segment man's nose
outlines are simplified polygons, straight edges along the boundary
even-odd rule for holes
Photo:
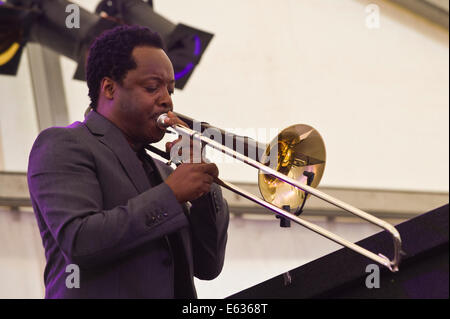
[[[173,104],[172,99],[168,90],[166,89],[165,89],[160,98],[159,105],[168,111],[172,111],[173,109]]]

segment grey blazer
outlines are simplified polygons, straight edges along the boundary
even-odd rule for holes
[[[218,276],[223,266],[229,217],[227,203],[222,197],[220,187],[213,183],[211,192],[192,202],[192,208],[179,204],[170,188],[164,183],[151,188],[141,163],[120,130],[108,120],[92,110],[83,122],[76,122],[67,127],[53,127],[45,130],[38,135],[30,154],[28,172],[28,182],[31,199],[44,246],[47,263],[44,274],[47,298],[174,298],[174,264],[167,236],[179,236],[188,264],[188,270],[183,283],[192,288],[189,297],[196,298],[193,276],[208,281]],[[72,268],[67,268],[72,263],[79,267],[79,287],[68,288],[66,281],[74,280]],[[156,166],[163,180],[172,172],[172,168],[155,159]]]

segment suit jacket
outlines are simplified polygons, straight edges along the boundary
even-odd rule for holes
[[[179,204],[170,188],[164,183],[151,187],[142,165],[121,131],[113,124],[95,111],[91,111],[83,122],[76,122],[67,127],[53,127],[45,130],[39,134],[30,153],[28,173],[29,191],[43,242],[47,262],[44,274],[47,298],[174,298],[174,263],[167,235],[178,236],[188,264],[186,280],[183,284],[191,288],[187,298],[196,297],[192,276],[206,280],[211,280],[218,276],[223,266],[229,217],[227,204],[222,197],[220,188],[213,183],[211,192],[192,202],[192,207]],[[164,181],[173,169],[161,162],[155,160],[156,167]],[[68,288],[67,281],[74,283],[76,279],[71,263],[79,267],[79,288]]]

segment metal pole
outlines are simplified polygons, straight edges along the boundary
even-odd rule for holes
[[[51,50],[35,43],[28,43],[26,51],[28,56],[36,113],[39,131],[52,126],[65,126],[69,124],[68,111],[61,68],[58,54]]]

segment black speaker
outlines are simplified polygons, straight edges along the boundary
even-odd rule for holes
[[[393,273],[383,266],[379,265],[379,283],[378,287],[366,284],[371,272],[367,272],[367,266],[375,263],[347,248],[341,249],[290,271],[291,280],[287,282],[284,275],[280,275],[228,297],[234,299],[248,298],[253,299],[269,298],[298,299],[303,298],[326,299],[351,298],[376,299],[396,298],[401,299],[422,299],[427,298],[448,299],[449,295],[449,204],[407,221],[396,226],[402,238],[402,247],[405,254],[399,268],[398,272]],[[391,237],[387,232],[383,231],[356,243],[372,252],[381,252],[387,256],[393,256],[393,246]]]

